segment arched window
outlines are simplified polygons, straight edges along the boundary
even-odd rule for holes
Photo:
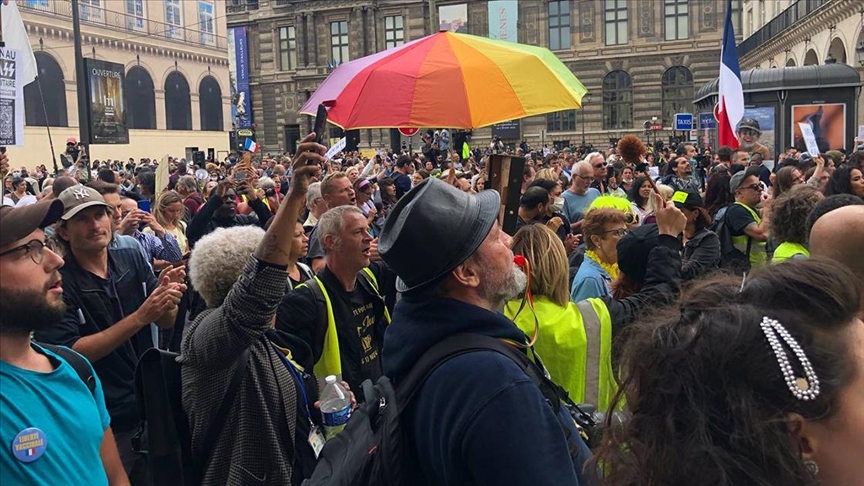
[[[603,129],[617,129],[632,128],[633,123],[632,84],[631,76],[626,71],[620,70],[610,71],[604,78],[602,95],[603,97]]]
[[[846,52],[846,48],[843,41],[840,37],[835,37],[831,42],[829,49],[828,56],[834,59],[834,62],[842,64],[845,64],[847,59]]]
[[[68,119],[65,87],[63,73],[58,63],[47,53],[40,51],[34,53],[37,65],[38,74],[42,89],[41,98],[37,82],[32,82],[24,87],[25,123],[29,126],[51,126],[68,127]]]
[[[820,63],[818,57],[816,53],[812,48],[806,53],[802,66],[813,65],[817,65]]]
[[[170,130],[192,130],[191,113],[191,102],[190,89],[186,79],[179,71],[173,71],[167,78],[165,82],[166,128]]]
[[[692,113],[693,109],[693,96],[694,92],[692,72],[684,66],[673,66],[664,73],[662,79],[662,115],[663,125],[668,127],[674,123],[674,115],[677,113]]]
[[[125,104],[127,108],[127,124],[130,129],[156,129],[155,102],[154,85],[150,74],[143,68],[139,66],[133,66],[126,75],[124,83]]]
[[[786,67],[795,67],[796,65],[795,59],[790,57],[786,62]]]
[[[210,131],[223,131],[223,127],[221,90],[218,83],[213,77],[208,75],[202,79],[199,88],[200,122],[201,130]]]

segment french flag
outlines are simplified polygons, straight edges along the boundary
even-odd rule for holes
[[[244,145],[244,149],[251,152],[256,153],[257,153],[259,149],[259,145],[253,140],[250,138],[246,138]]]
[[[738,56],[732,19],[732,0],[727,0],[727,4],[724,29],[719,79],[718,136],[720,146],[728,146],[733,149],[737,149],[739,145],[736,133],[736,129],[744,114],[743,86],[742,86]]]

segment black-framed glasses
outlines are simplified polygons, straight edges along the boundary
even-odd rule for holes
[[[614,236],[619,239],[624,237],[628,232],[629,230],[625,228],[617,228],[615,229],[609,230],[601,232],[601,235],[611,234]]]
[[[600,168],[607,167],[607,163],[605,162],[604,162],[594,165],[594,168]]]
[[[24,250],[34,263],[38,265],[43,261],[45,252],[47,246],[42,240],[32,240],[25,244],[0,253],[0,257],[8,255],[19,251]]]

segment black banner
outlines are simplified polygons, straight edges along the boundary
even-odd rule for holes
[[[84,63],[88,78],[87,89],[87,95],[89,102],[89,110],[88,114],[91,138],[89,144],[128,144],[129,140],[123,94],[124,74],[124,66],[121,64],[93,59],[85,58]]]

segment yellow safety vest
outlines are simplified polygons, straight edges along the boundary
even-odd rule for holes
[[[765,242],[761,242],[753,240],[745,233],[741,235],[732,237],[733,246],[744,254],[748,255],[750,263],[752,267],[760,266],[766,264],[767,260],[767,256]],[[745,204],[738,202],[734,202],[738,205],[745,208],[751,215],[754,219],[757,225],[761,223],[761,219],[757,213],[751,208]]]
[[[803,255],[809,258],[810,254],[807,248],[800,244],[789,242],[784,242],[777,247],[772,258],[772,264],[776,264],[789,259],[797,255]]]
[[[600,410],[607,410],[613,399],[618,387],[612,369],[612,322],[608,309],[602,299],[592,298],[575,304],[571,302],[564,307],[558,305],[544,296],[535,296],[534,308],[539,324],[539,334],[533,348],[542,360],[553,382],[563,387],[574,402],[593,404]],[[514,317],[520,306],[521,300],[507,302],[503,313],[515,322],[520,329],[530,336],[534,334],[534,317],[527,307]]]
[[[325,287],[319,277],[313,277],[323,297],[327,315],[327,324],[322,352],[320,358],[313,368],[314,372],[319,384],[319,389],[323,389],[325,377],[334,374],[340,382],[342,378],[341,357],[335,319],[331,301]],[[381,297],[376,277],[367,266],[363,271],[369,277],[369,282],[376,293]],[[386,304],[384,304],[384,316],[388,325],[391,320]],[[308,286],[311,280],[296,287]]]

